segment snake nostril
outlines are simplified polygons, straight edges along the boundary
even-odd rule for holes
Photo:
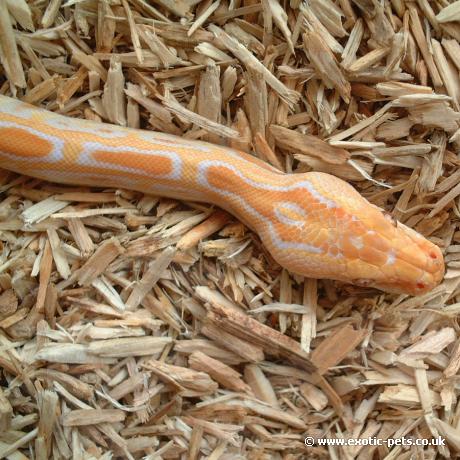
[[[430,252],[429,254],[432,259],[437,259],[437,254],[434,252]]]
[[[423,283],[420,282],[416,284],[417,288],[422,289],[423,289],[427,286]]]

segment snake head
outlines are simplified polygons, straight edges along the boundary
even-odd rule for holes
[[[440,249],[417,232],[396,221],[388,214],[366,200],[351,186],[342,180],[328,174],[317,172],[287,176],[284,180],[289,181],[284,187],[290,192],[283,195],[283,199],[273,203],[272,226],[270,233],[265,232],[264,241],[277,261],[292,271],[308,277],[333,279],[368,287],[373,287],[390,292],[417,295],[431,290],[442,280],[444,273],[444,261]]]

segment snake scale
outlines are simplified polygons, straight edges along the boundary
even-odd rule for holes
[[[224,147],[150,131],[127,128],[59,115],[5,96],[0,96],[0,167],[37,178],[67,184],[126,188],[173,198],[212,203],[231,213],[256,232],[275,260],[289,271],[308,277],[333,279],[399,293],[420,294],[434,288],[444,277],[444,263],[440,249],[415,231],[400,223],[361,196],[351,185],[329,174],[314,172],[299,174],[284,174],[250,155]]]

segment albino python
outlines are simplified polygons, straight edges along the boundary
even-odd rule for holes
[[[323,173],[284,174],[252,156],[224,147],[145,130],[138,130],[61,116],[4,96],[0,96],[0,167],[41,179],[68,184],[125,188],[174,198],[213,203],[234,215],[257,233],[276,261],[290,271],[312,278],[329,278],[401,293],[419,294],[434,288],[443,279],[444,265],[440,249],[416,232],[396,221],[366,200],[350,185],[334,176]]]

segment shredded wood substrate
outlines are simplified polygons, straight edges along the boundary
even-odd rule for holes
[[[417,459],[452,458],[460,454],[460,340],[457,316],[460,311],[460,1],[442,0],[204,0],[0,0],[0,92],[62,114],[204,140],[247,151],[285,172],[325,171],[351,182],[363,196],[442,247],[448,269],[441,285],[423,296],[408,297],[326,280],[305,279],[281,269],[245,225],[217,208],[119,189],[62,186],[2,171],[0,181],[0,458],[12,459],[284,459]],[[338,439],[381,438],[382,446],[305,446],[305,437]],[[389,439],[431,439],[443,437],[446,446],[388,446]]]

